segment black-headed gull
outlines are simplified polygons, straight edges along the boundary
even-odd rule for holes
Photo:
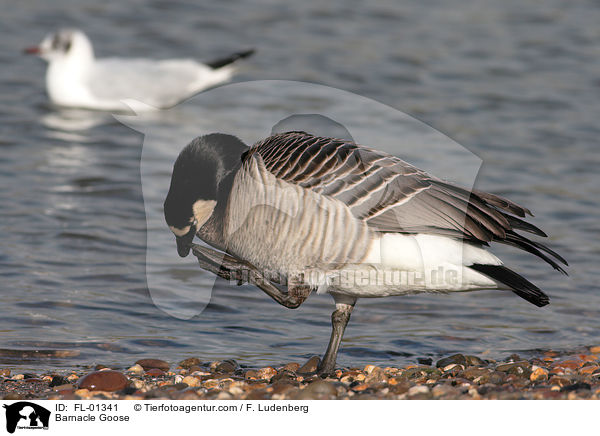
[[[38,55],[48,62],[46,77],[46,87],[49,98],[55,105],[109,111],[140,110],[169,108],[203,90],[229,80],[234,72],[234,61],[250,56],[255,50],[244,51],[203,64],[192,59],[179,59],[161,60],[130,58],[95,58],[91,42],[82,31],[75,29],[64,29],[45,37],[39,46],[24,49],[26,53]]]
[[[179,256],[187,256],[191,248],[203,268],[223,277],[253,283],[285,307],[296,308],[314,291],[331,293],[337,306],[332,316],[333,334],[318,372],[326,375],[334,370],[340,341],[357,299],[427,292],[457,292],[490,289],[509,290],[538,307],[548,304],[549,298],[539,288],[503,264],[501,260],[486,249],[491,241],[511,245],[536,255],[561,272],[566,261],[547,246],[523,236],[518,231],[546,237],[540,229],[522,219],[529,210],[499,196],[476,190],[470,191],[432,176],[394,156],[358,145],[349,140],[320,137],[298,131],[275,134],[249,147],[232,135],[212,134],[197,138],[184,148],[175,162],[169,192],[164,204],[165,220],[176,237]],[[224,253],[191,243],[195,235]],[[276,287],[274,283],[287,284],[287,293]]]

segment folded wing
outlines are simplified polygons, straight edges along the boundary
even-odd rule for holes
[[[245,155],[259,154],[268,170],[278,178],[336,199],[346,204],[354,216],[364,221],[375,231],[411,234],[423,233],[459,238],[471,243],[485,245],[493,241],[512,245],[536,255],[561,272],[566,273],[559,263],[568,264],[563,258],[545,245],[531,240],[516,232],[518,230],[544,237],[546,233],[522,219],[531,211],[504,198],[478,190],[467,190],[432,176],[394,156],[370,149],[345,140],[312,136],[304,132],[287,132],[272,136],[254,145]]]

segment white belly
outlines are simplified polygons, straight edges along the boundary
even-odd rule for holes
[[[319,287],[319,292],[334,292],[357,297],[376,297],[411,294],[421,292],[454,292],[484,289],[495,289],[499,287],[497,282],[467,267],[475,263],[500,265],[501,261],[495,256],[484,249],[473,246],[451,238],[423,234],[417,235],[386,234],[373,240],[364,262],[360,264],[348,265],[341,269],[325,271],[309,270],[306,274],[307,282]]]

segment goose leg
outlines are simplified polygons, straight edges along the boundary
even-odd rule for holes
[[[356,299],[340,295],[334,294],[334,298],[336,303],[336,309],[332,314],[331,318],[332,322],[332,330],[330,340],[324,356],[318,367],[317,372],[320,376],[327,376],[334,373],[335,369],[337,356],[341,341],[346,327],[349,321]]]
[[[294,309],[300,306],[306,299],[312,290],[307,286],[290,282],[287,293],[282,291],[274,285],[271,281],[267,280],[261,272],[254,266],[244,261],[235,258],[229,255],[201,245],[192,244],[192,252],[197,257],[200,267],[219,276],[227,280],[237,280],[239,285],[245,282],[255,285],[262,290],[274,300],[285,307]]]

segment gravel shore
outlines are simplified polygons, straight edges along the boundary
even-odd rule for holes
[[[233,360],[207,362],[197,358],[188,358],[175,365],[156,359],[142,359],[126,369],[108,368],[99,365],[87,371],[81,370],[68,373],[25,374],[12,374],[9,368],[0,368],[0,397],[6,400],[37,399],[178,399],[193,400],[197,399],[292,400],[333,399],[600,399],[600,345],[566,353],[547,351],[525,361],[517,355],[508,356],[502,361],[487,360],[476,356],[457,354],[434,361],[424,358],[413,364],[402,367],[378,367],[370,364],[362,368],[339,368],[334,376],[323,379],[314,374],[319,358],[315,356],[302,364],[294,362],[282,366],[258,368],[243,368]]]

